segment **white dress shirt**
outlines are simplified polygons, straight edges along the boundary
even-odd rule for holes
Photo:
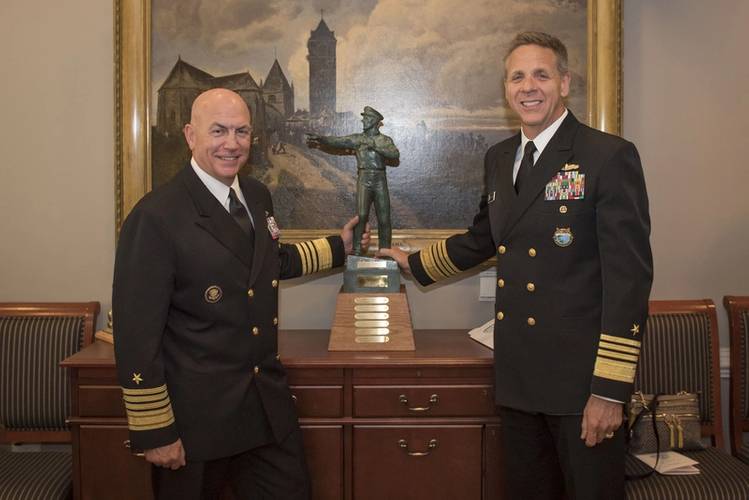
[[[238,176],[235,176],[232,185],[228,186],[210,175],[201,168],[192,156],[191,161],[192,168],[206,187],[226,210],[228,212],[230,212],[229,198],[230,187],[234,189],[239,200],[246,209],[251,221],[254,227],[254,222],[253,218],[238,182]]]
[[[562,115],[555,121],[538,135],[533,141],[536,148],[536,151],[533,156],[534,165],[537,160],[568,114],[568,110],[566,108]],[[521,128],[521,143],[516,153],[513,169],[513,184],[516,180],[526,144],[532,139],[527,138]]]

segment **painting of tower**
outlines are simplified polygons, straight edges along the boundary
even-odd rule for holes
[[[294,112],[294,92],[293,85],[290,85],[277,59],[275,59],[263,85],[263,94],[267,105],[273,106],[278,111],[282,114],[284,118],[289,118]]]
[[[334,114],[336,110],[336,46],[337,42],[334,32],[330,30],[322,17],[315,31],[311,31],[308,42],[309,82],[309,95],[310,115],[319,116],[324,110]]]

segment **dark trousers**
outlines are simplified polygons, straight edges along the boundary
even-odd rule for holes
[[[529,413],[500,406],[501,430],[501,453],[504,466],[505,499],[542,500],[624,500],[624,488],[625,430],[623,426],[610,438],[589,449],[580,437],[582,415],[571,415],[559,416]]]
[[[308,470],[306,464],[301,436],[301,431],[297,428],[280,444],[274,443],[254,448],[231,457],[201,462],[189,461],[186,466],[176,470],[154,467],[154,489],[157,500],[219,500],[226,486],[230,484],[235,500],[308,500],[311,494]]]

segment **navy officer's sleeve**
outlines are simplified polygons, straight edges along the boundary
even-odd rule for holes
[[[117,375],[122,388],[132,448],[144,450],[159,447],[175,442],[178,436],[165,377],[162,353],[162,343],[172,291],[174,286],[175,267],[172,245],[166,231],[156,215],[136,207],[123,224],[116,253],[112,301]]]
[[[629,401],[648,314],[648,303],[653,274],[652,254],[649,240],[650,224],[647,193],[640,158],[633,144],[625,142],[612,156],[602,169],[596,196],[597,231],[603,285],[601,330],[591,384],[591,394],[619,401]]]

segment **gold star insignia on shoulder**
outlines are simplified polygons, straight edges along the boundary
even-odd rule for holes
[[[134,373],[133,376],[132,381],[136,383],[136,385],[139,385],[143,380],[140,373]]]
[[[635,323],[631,329],[632,335],[635,336],[640,333],[640,325],[639,325]]]

